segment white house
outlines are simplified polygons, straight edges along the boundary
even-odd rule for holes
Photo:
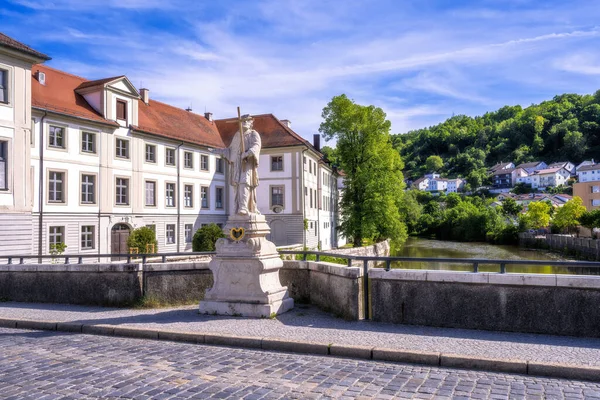
[[[534,171],[548,168],[548,166],[545,162],[541,161],[535,161],[533,162],[523,163],[518,165],[516,168],[521,168],[525,170],[528,174],[532,174]]]
[[[600,181],[600,162],[599,164],[587,165],[582,166],[577,168],[577,173],[579,183],[583,182]]]
[[[539,177],[539,181],[538,185],[542,188],[549,187],[554,187],[566,184],[566,183],[570,177],[570,172],[563,168],[548,168],[546,169],[538,170],[533,173]]]
[[[445,191],[447,188],[448,184],[448,180],[443,178],[439,178],[439,174],[438,177],[429,180],[429,186],[426,190],[434,192],[439,191]]]
[[[455,178],[457,179],[448,179],[447,182],[447,191],[448,193],[461,191],[464,187],[465,182],[464,180],[460,178]]]
[[[430,187],[429,186],[430,179],[426,177],[422,177],[414,181],[412,185],[415,188],[419,190],[425,191],[426,190]]]
[[[555,162],[548,165],[548,168],[563,168],[569,172],[571,176],[575,176],[576,172],[576,166],[571,162],[567,161],[564,161],[560,162]]]

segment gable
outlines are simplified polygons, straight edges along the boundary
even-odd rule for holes
[[[137,90],[126,77],[121,77],[114,81],[107,84],[107,88],[118,92],[124,94],[134,97],[139,98],[140,96]]]

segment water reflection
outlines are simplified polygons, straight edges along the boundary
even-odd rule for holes
[[[542,250],[528,250],[515,246],[502,246],[485,243],[475,243],[442,241],[417,238],[409,238],[405,244],[397,249],[392,249],[391,256],[408,257],[446,258],[468,258],[514,260],[535,260],[570,261],[570,259],[564,258],[558,254]],[[513,273],[575,274],[592,275],[600,275],[600,270],[595,268],[534,265],[520,265],[516,266],[506,265],[506,272]],[[437,262],[393,262],[391,268],[467,271],[472,271],[474,265]],[[500,266],[479,264],[479,272],[500,272]]]

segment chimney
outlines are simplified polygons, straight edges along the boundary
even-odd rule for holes
[[[142,99],[145,104],[148,104],[149,102],[149,90],[145,88],[141,88],[143,89],[140,89],[140,94]]]
[[[291,128],[291,121],[286,119],[284,119],[279,121],[289,128]]]
[[[205,112],[204,115],[207,120],[211,122],[213,121],[213,114],[210,112]]]
[[[313,145],[317,151],[319,151],[321,150],[320,145],[320,134],[314,134],[313,137]]]

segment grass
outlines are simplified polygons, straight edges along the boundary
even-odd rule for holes
[[[328,256],[321,256],[320,259],[321,262],[327,262],[345,265],[347,265],[347,259],[343,258]],[[307,255],[307,261],[316,261],[316,255]],[[296,254],[295,256],[296,260],[302,261],[303,259],[303,255],[301,254]]]

